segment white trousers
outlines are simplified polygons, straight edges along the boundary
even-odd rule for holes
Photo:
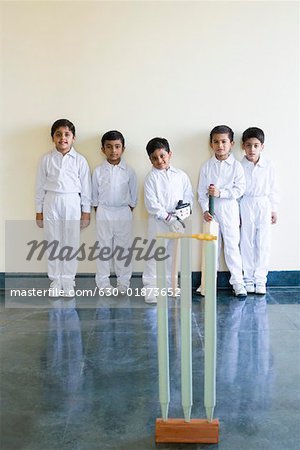
[[[132,244],[132,212],[128,206],[122,207],[108,207],[98,206],[96,216],[96,221],[97,239],[100,250],[104,247],[108,247],[111,254],[117,246],[124,250],[124,255],[128,254],[128,249]],[[132,261],[127,266],[126,259],[121,260],[117,257],[121,253],[118,251],[113,258],[97,258],[96,263],[97,270],[95,279],[98,287],[103,288],[109,284],[110,269],[113,264],[117,278],[117,284],[129,287],[130,281],[132,274]]]
[[[153,258],[145,262],[145,264],[142,279],[144,287],[149,288],[156,288],[157,286],[156,266],[156,262]],[[170,227],[161,220],[156,220],[153,216],[149,216],[148,223],[148,240],[150,243],[152,239],[156,239],[156,235],[159,233],[166,233],[170,232]],[[166,268],[167,288],[172,287],[171,282],[172,264],[173,256],[174,240],[166,239],[166,255],[171,255],[166,261]]]
[[[240,245],[242,258],[245,281],[265,284],[267,280],[268,267],[269,263],[270,245],[271,208],[270,203],[267,197],[243,197],[240,203],[241,219],[242,223],[241,228],[241,241]]]
[[[240,237],[240,228],[239,207],[236,200],[228,199],[221,199],[223,200],[215,203],[215,218],[219,225],[218,254],[218,260],[220,256],[222,240],[223,238],[224,246],[224,255],[226,263],[231,275],[229,282],[233,285],[237,283],[243,283],[242,264],[241,256],[239,247]]]
[[[54,246],[50,247],[47,252],[48,256],[48,275],[51,280],[70,281],[74,282],[77,270],[78,262],[76,258],[68,260],[68,255],[73,254],[79,249],[80,235],[80,226],[81,210],[80,197],[78,193],[66,194],[60,194],[53,192],[47,192],[45,196],[43,211],[44,219],[45,239],[50,243],[54,241],[58,241],[57,250],[53,251]]]

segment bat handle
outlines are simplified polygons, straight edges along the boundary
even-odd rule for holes
[[[209,212],[213,217],[214,213],[214,196],[209,195]],[[214,185],[215,184],[210,184],[210,187],[213,187]]]

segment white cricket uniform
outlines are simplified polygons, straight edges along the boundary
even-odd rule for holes
[[[92,176],[92,202],[93,206],[97,207],[96,217],[97,237],[98,244],[100,248],[107,247],[112,251],[117,247],[127,250],[124,254],[128,253],[127,249],[132,245],[132,212],[130,208],[134,208],[137,203],[137,178],[133,169],[127,165],[122,158],[118,165],[113,165],[106,161],[95,169]],[[125,267],[126,260],[118,260],[118,253],[114,257],[113,261],[118,285],[129,286],[132,273],[132,263]],[[99,288],[103,288],[109,285],[110,267],[110,257],[107,261],[97,258],[96,263],[97,268],[96,279],[96,283]]]
[[[270,250],[271,218],[271,212],[276,212],[279,199],[274,164],[261,153],[259,161],[255,164],[250,162],[245,156],[242,161],[242,166],[245,174],[246,182],[246,190],[240,202],[241,226],[241,240],[240,245],[244,274],[244,278],[246,282],[260,283],[265,284],[267,280]]]
[[[64,155],[55,149],[43,156],[38,168],[36,183],[36,213],[43,213],[45,233],[45,237],[48,242],[58,241],[58,246],[55,255],[56,257],[63,247],[68,246],[73,249],[72,253],[79,249],[81,211],[89,214],[91,205],[91,177],[89,167],[85,158],[72,147],[70,151]],[[76,258],[67,261],[66,258],[49,259],[51,248],[48,252],[48,275],[51,280],[56,280],[73,282],[76,275],[78,263]]]
[[[224,244],[224,254],[226,263],[231,275],[229,282],[233,285],[239,283],[243,284],[242,263],[239,247],[240,237],[240,224],[238,199],[242,196],[245,190],[245,179],[243,169],[240,162],[236,160],[232,154],[225,160],[219,161],[214,155],[201,167],[198,188],[198,199],[203,212],[208,211],[209,207],[208,188],[210,184],[214,184],[221,192],[220,198],[214,198],[215,212],[215,219],[219,225],[218,254],[219,258],[221,249],[221,238],[223,238]]]
[[[148,223],[148,240],[156,239],[157,233],[163,233],[170,232],[169,225],[164,221],[170,212],[174,212],[179,200],[183,200],[184,203],[190,203],[192,209],[193,199],[192,186],[186,173],[171,166],[166,170],[160,170],[153,167],[146,177],[144,185],[144,196],[145,206],[149,214]],[[146,288],[156,288],[156,261],[152,259],[146,261],[143,276],[143,283]],[[173,240],[167,240],[166,245],[167,254],[171,256],[167,260],[167,277],[168,287],[171,287],[171,273]]]

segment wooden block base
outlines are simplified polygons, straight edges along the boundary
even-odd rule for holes
[[[211,422],[205,419],[193,419],[189,422],[185,422],[184,419],[168,419],[166,422],[161,419],[156,419],[156,443],[218,443],[219,439],[219,422],[217,418]]]

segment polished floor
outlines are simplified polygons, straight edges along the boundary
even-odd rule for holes
[[[160,416],[158,397],[156,333],[156,306],[146,305],[141,297],[119,297],[108,299],[98,297],[52,300],[44,298],[11,299],[1,293],[1,435],[1,450],[133,450],[164,449],[277,450],[292,450],[300,448],[300,413],[299,409],[300,379],[300,321],[299,288],[270,288],[265,296],[249,295],[246,301],[239,301],[224,289],[218,294],[217,404],[214,416],[220,419],[220,441],[218,445],[196,445],[162,444],[155,446],[155,419]],[[193,297],[193,376],[194,404],[191,417],[204,418],[203,396],[204,322],[204,299]],[[170,300],[170,350],[171,394],[170,417],[182,417],[180,402],[180,357],[179,300]],[[139,280],[134,280],[135,285],[139,287]]]

